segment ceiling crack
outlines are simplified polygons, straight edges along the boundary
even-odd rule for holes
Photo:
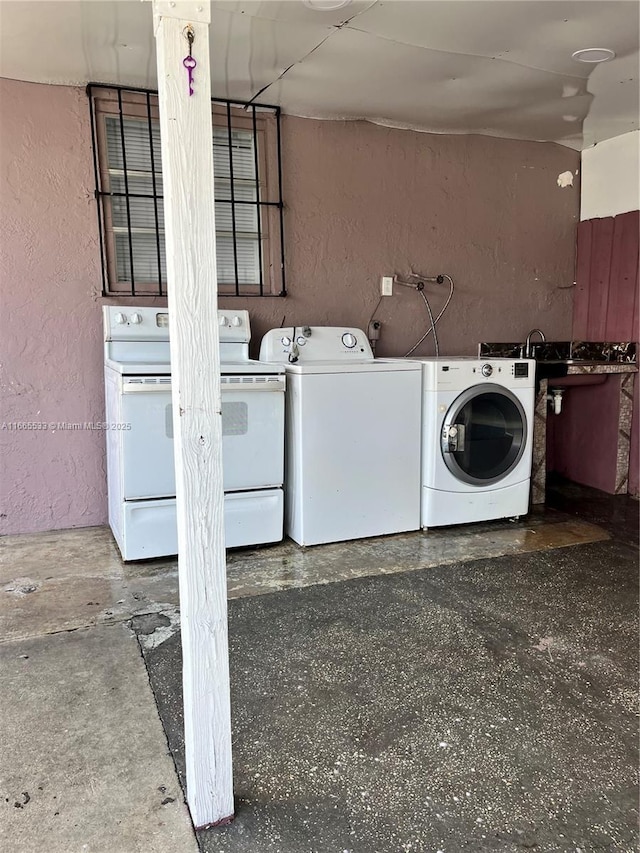
[[[303,62],[329,39],[339,28],[335,28],[316,45],[301,58],[292,63],[279,74],[275,79],[264,86],[253,96],[250,99],[248,103],[250,105],[264,92],[284,77],[292,67]]]
[[[585,84],[588,77],[557,71],[551,70],[523,64],[510,59],[498,56],[488,56],[483,54],[465,53],[449,50],[442,50],[440,49],[398,40],[354,26],[349,26],[348,29],[404,47],[411,47],[421,50],[455,56],[461,56],[507,63],[525,69],[578,80]]]
[[[327,35],[316,45],[301,58],[292,63],[286,68],[272,81],[265,85],[251,97],[248,103],[249,105],[253,104],[256,99],[268,89],[284,77],[294,66],[302,63],[325,43],[329,38],[342,29],[347,26],[354,20],[377,4],[378,0],[374,0],[371,4],[364,9],[357,12],[350,18],[339,24],[333,26]]]

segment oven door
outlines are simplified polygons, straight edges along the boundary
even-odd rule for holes
[[[284,377],[262,376],[222,377],[223,486],[225,491],[263,488],[282,485],[284,464]],[[122,387],[122,416],[123,468],[122,473],[124,500],[134,500],[175,496],[175,481],[171,377],[124,377]]]
[[[281,486],[284,478],[284,442],[285,376],[241,376],[221,377],[222,403],[223,469],[225,491],[255,489]]]

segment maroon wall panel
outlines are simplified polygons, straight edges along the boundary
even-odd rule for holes
[[[640,301],[638,278],[638,266],[640,215],[637,210],[614,217],[581,221],[578,230],[576,268],[576,287],[574,293],[573,322],[573,339],[593,341],[619,341],[638,340]]]
[[[640,341],[639,237],[640,227],[640,212],[632,211],[614,217],[582,221],[578,228],[576,267],[573,314],[573,340],[594,341]],[[549,415],[553,425],[549,433],[552,446],[549,459],[554,468],[573,480],[613,493],[615,486],[617,423],[619,415],[619,401],[615,390],[619,385],[619,379],[610,377],[604,385],[568,388],[563,401],[563,413],[559,416]],[[634,404],[631,436],[629,493],[639,494],[640,415],[639,411],[640,377],[638,373],[634,386]]]
[[[599,341],[607,341],[606,334],[607,311],[612,258],[614,223],[613,216],[598,220],[594,227],[592,237],[591,264],[589,292],[588,325],[588,340]]]
[[[638,251],[640,215],[638,211],[615,216],[609,287],[605,341],[616,341],[637,340],[638,330],[637,312],[638,308]]]
[[[573,340],[587,340],[590,275],[591,267],[591,253],[593,224],[598,220],[586,220],[579,223],[577,235],[576,280],[576,287],[574,291],[573,318]]]

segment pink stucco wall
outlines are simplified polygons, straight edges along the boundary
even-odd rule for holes
[[[385,274],[407,275],[411,270],[427,275],[447,272],[456,280],[456,296],[438,326],[442,354],[476,355],[479,340],[523,340],[532,326],[542,327],[549,340],[570,338],[579,186],[560,190],[556,183],[559,172],[579,169],[579,153],[560,146],[474,136],[446,136],[391,129],[362,122],[317,121],[287,117],[283,121],[283,155],[288,297],[285,301],[262,300],[251,304],[254,338],[286,318],[287,323],[348,324],[365,328],[379,298],[379,278]],[[403,355],[426,331],[429,316],[416,292],[398,286],[393,297],[383,299],[376,316],[383,324],[378,355]],[[447,287],[430,285],[427,291],[435,311],[443,304]],[[416,354],[433,355],[433,346],[428,340]]]
[[[12,431],[9,424],[100,421],[104,410],[101,384],[100,319],[98,305],[100,274],[87,102],[82,90],[0,80],[0,373],[1,532],[23,532],[102,523],[105,519],[104,435],[93,431],[36,430]]]
[[[224,300],[223,306],[250,308],[256,347],[263,332],[280,323],[347,324],[365,328],[378,300],[380,275],[447,272],[456,279],[456,295],[439,328],[442,354],[475,354],[478,341],[522,339],[531,327],[540,326],[550,339],[570,338],[572,289],[575,239],[580,189],[557,187],[558,173],[579,168],[579,154],[562,146],[478,137],[443,136],[388,129],[361,122],[325,122],[285,117],[282,126],[288,298]],[[100,274],[88,107],[84,90],[0,80],[0,424],[101,421],[103,412]],[[103,437],[99,431],[0,431],[0,533],[21,532],[97,524],[107,521]],[[403,354],[426,329],[427,313],[415,292],[401,289],[381,303],[377,317],[384,323],[378,354]],[[430,287],[436,311],[445,296]],[[429,342],[418,352],[432,354]]]

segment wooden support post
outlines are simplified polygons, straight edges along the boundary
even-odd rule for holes
[[[187,800],[196,829],[225,821],[233,817],[233,798],[227,618],[226,564],[223,511],[222,430],[217,309],[217,289],[209,39],[210,1],[153,0],[156,34],[172,377],[182,643]],[[192,54],[197,63],[193,71],[193,95],[189,95],[189,73],[182,60],[189,55],[188,31],[193,33]]]

